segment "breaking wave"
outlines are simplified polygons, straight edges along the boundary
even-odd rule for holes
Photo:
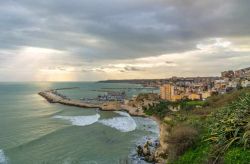
[[[127,112],[119,111],[114,111],[114,113],[116,113],[122,116],[131,117]]]
[[[160,131],[159,133],[159,128],[157,122],[149,118],[137,117],[136,116],[135,121],[138,126],[137,127],[138,130],[148,131],[153,133],[157,135],[159,135]]]
[[[110,119],[106,119],[98,121],[98,122],[110,127],[114,128],[122,132],[127,132],[135,130],[137,126],[135,121],[134,120],[128,113],[124,112],[117,111],[114,113],[117,113],[121,115],[122,116],[124,117],[115,117]]]
[[[0,164],[7,164],[7,158],[4,153],[3,150],[0,149]]]
[[[82,126],[90,125],[98,121],[100,117],[100,115],[98,114],[94,114],[96,115],[82,116],[63,116],[57,115],[52,118],[54,118],[66,120],[70,121],[73,124],[71,125]]]

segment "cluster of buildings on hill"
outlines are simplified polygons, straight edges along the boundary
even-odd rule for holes
[[[222,72],[220,77],[201,77],[187,78],[183,78],[173,77],[164,84],[163,83],[160,87],[160,95],[161,99],[172,101],[176,101],[184,99],[195,100],[203,100],[215,94],[223,94],[243,87],[250,87],[250,67],[247,68],[234,71],[231,70]]]

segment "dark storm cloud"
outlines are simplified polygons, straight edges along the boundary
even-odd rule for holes
[[[250,0],[203,0],[187,0],[183,1],[179,0],[126,0],[122,1],[114,0],[93,0],[89,1],[73,0],[43,0],[39,1],[29,0],[7,0],[1,2],[0,13],[0,32],[1,49],[16,49],[22,46],[30,46],[56,49],[65,51],[84,60],[91,62],[101,60],[122,59],[126,59],[157,55],[167,53],[188,51],[195,48],[198,41],[213,37],[238,37],[250,35],[250,23],[249,18]],[[95,40],[93,43],[91,39]]]

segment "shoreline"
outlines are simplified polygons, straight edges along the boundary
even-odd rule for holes
[[[155,155],[156,157],[156,152],[162,149],[162,131],[164,130],[161,125],[162,124],[160,120],[157,117],[153,116],[148,116],[141,110],[138,111],[138,109],[127,105],[115,104],[109,104],[103,103],[99,105],[92,104],[90,103],[86,103],[79,100],[71,99],[64,97],[66,96],[60,95],[55,93],[56,90],[55,90],[51,89],[53,90],[42,91],[38,93],[41,96],[45,99],[50,103],[56,103],[69,106],[73,106],[81,108],[98,108],[99,110],[106,111],[124,111],[128,113],[132,116],[137,117],[146,117],[151,119],[157,123],[159,130],[159,135],[158,137],[159,143],[158,147],[155,147],[154,157]]]

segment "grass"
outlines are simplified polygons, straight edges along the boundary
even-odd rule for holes
[[[167,139],[167,142],[169,146],[168,158],[171,162],[172,161],[178,158],[178,156],[182,155],[184,152],[192,146],[194,145],[198,138],[198,131],[190,126],[184,125],[174,127]]]
[[[194,106],[203,106],[207,105],[207,102],[205,101],[189,101],[188,100],[187,105]]]
[[[190,125],[200,132],[199,135],[200,140],[196,143],[194,142],[188,146],[189,148],[180,156],[173,161],[170,160],[170,163],[179,164],[183,164],[190,163],[195,164],[210,163],[241,164],[246,164],[250,163],[250,93],[250,89],[249,88],[238,91],[235,91],[229,94],[222,95],[211,97],[203,107],[204,108],[198,108],[191,110],[182,110],[178,112],[171,113],[171,120],[164,122],[168,124],[171,123],[173,129],[182,124]],[[188,102],[194,105],[194,102]]]
[[[250,162],[250,150],[245,150],[243,149],[245,148],[235,147],[231,149],[225,153],[224,158],[224,163],[227,164],[249,164]]]
[[[239,97],[247,93],[250,93],[250,88],[245,88],[240,90],[239,90],[231,92],[232,93],[229,93],[221,95],[212,96],[207,99],[207,105],[212,108],[217,108],[225,106],[231,103]]]
[[[208,155],[210,151],[211,147],[212,146],[207,143],[201,143],[201,142],[196,144],[200,146],[193,147],[191,148],[187,151],[173,163],[176,164],[198,164],[205,163],[208,159]]]
[[[144,112],[149,115],[153,115],[159,117],[163,122],[171,127],[170,135],[166,137],[166,141],[169,145],[167,154],[170,163],[182,164],[186,164],[190,163],[194,164],[207,163],[244,164],[250,163],[250,118],[250,88],[246,88],[228,94],[213,96],[206,101],[189,101],[171,102],[163,101],[148,107],[143,108]],[[170,110],[170,106],[176,107],[180,106],[181,110],[177,112],[173,112]]]

